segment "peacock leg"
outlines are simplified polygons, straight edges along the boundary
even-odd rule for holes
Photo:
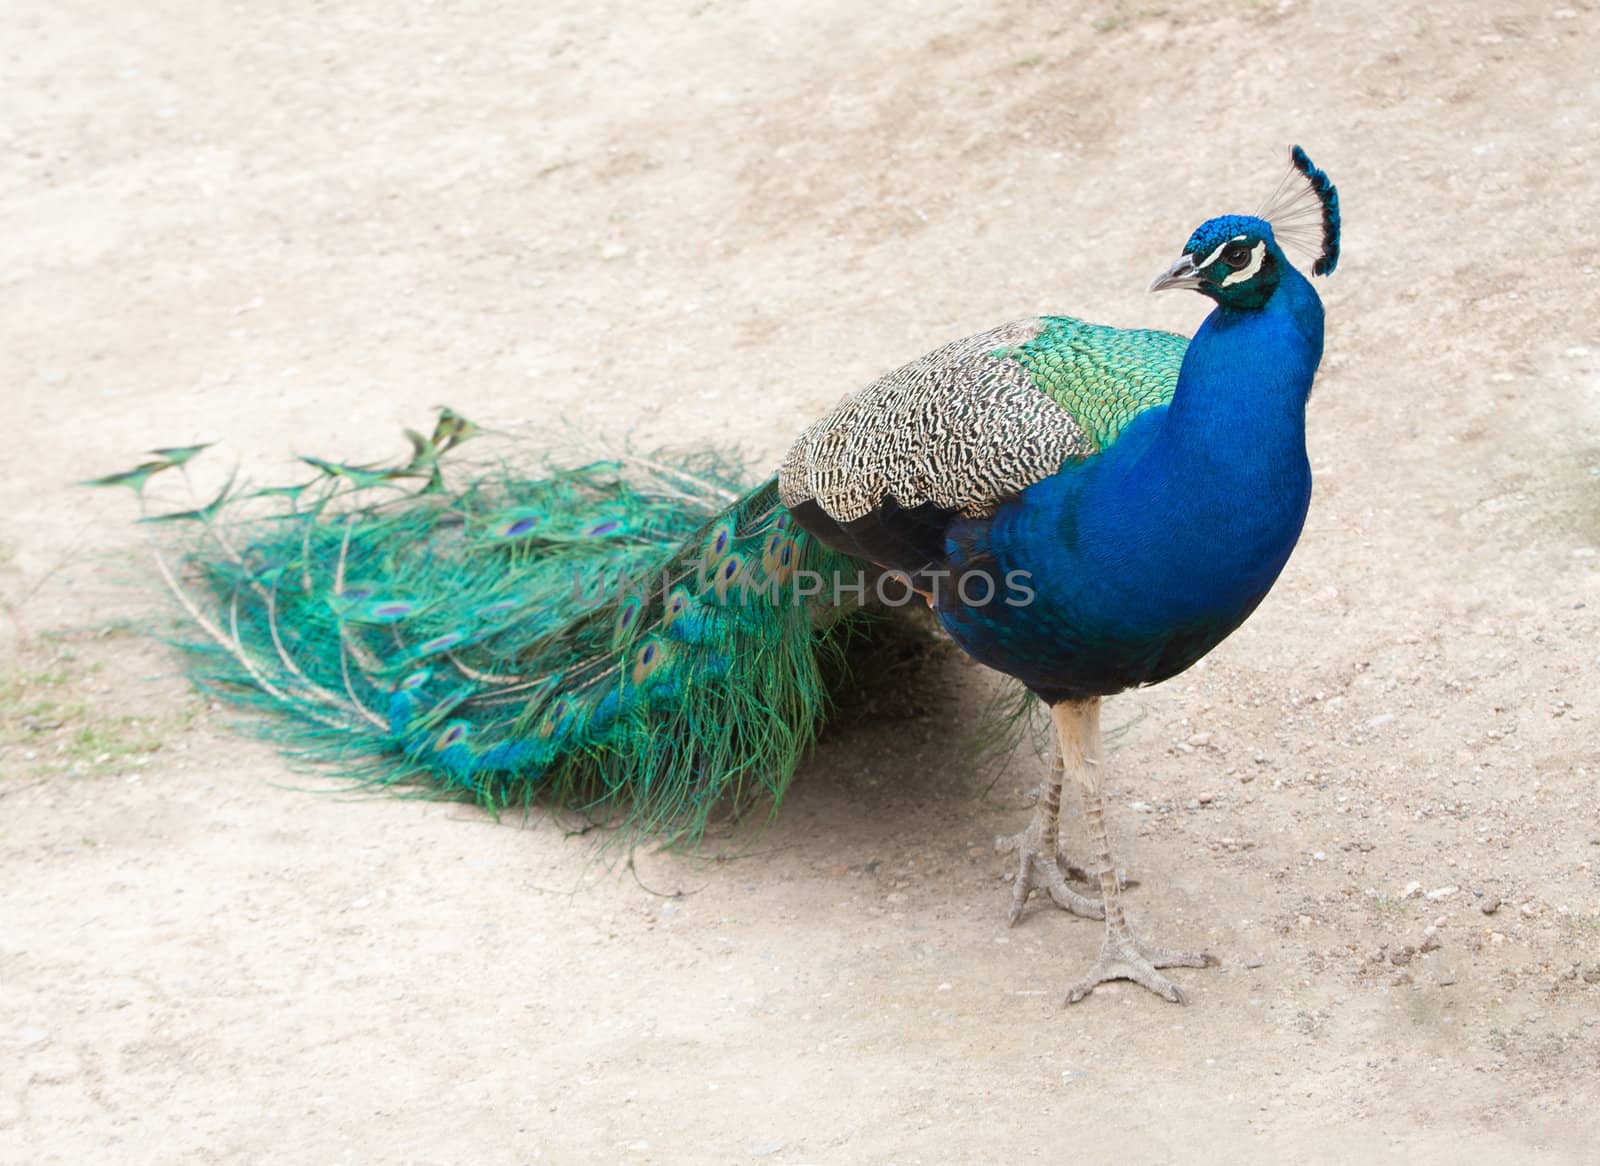
[[[1063,857],[1059,849],[1059,813],[1064,770],[1063,758],[1058,752],[1041,784],[1032,819],[1024,831],[1016,835],[996,839],[996,847],[1004,852],[1017,851],[1019,859],[1007,923],[1013,926],[1018,922],[1030,893],[1037,889],[1046,891],[1058,906],[1075,914],[1094,919],[1103,918],[1102,904],[1071,889],[1067,884],[1067,875],[1080,870]]]
[[[1071,986],[1064,1002],[1071,1005],[1089,995],[1098,984],[1115,979],[1129,979],[1174,1002],[1186,1002],[1182,990],[1156,969],[1171,967],[1206,967],[1218,962],[1209,953],[1168,951],[1145,944],[1134,935],[1121,908],[1119,882],[1112,859],[1104,805],[1099,724],[1099,699],[1082,702],[1064,702],[1051,707],[1065,764],[1076,770],[1082,789],[1085,820],[1101,890],[1106,929],[1100,955],[1088,974]]]

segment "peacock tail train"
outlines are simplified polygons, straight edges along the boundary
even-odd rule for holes
[[[535,801],[611,815],[647,831],[698,835],[717,803],[782,794],[823,718],[845,639],[862,608],[847,602],[864,565],[826,548],[797,526],[778,499],[776,478],[743,490],[737,466],[711,453],[674,459],[626,457],[525,477],[504,465],[467,467],[459,484],[452,450],[477,430],[445,409],[431,438],[409,432],[414,452],[408,464],[355,466],[308,458],[318,477],[300,486],[243,492],[230,485],[211,504],[145,521],[185,524],[193,536],[157,552],[158,568],[182,610],[169,639],[182,651],[194,682],[237,703],[279,715],[259,719],[260,731],[297,753],[378,785],[421,780],[496,808]],[[159,451],[139,468],[89,483],[143,488],[153,474],[186,463],[201,447]]]

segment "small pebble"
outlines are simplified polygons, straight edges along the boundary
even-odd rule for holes
[[[1482,913],[1486,915],[1492,915],[1496,913],[1501,905],[1501,899],[1496,895],[1490,894],[1485,896],[1480,906]]]
[[[1434,889],[1427,892],[1425,897],[1429,900],[1436,901],[1450,897],[1456,894],[1459,889],[1457,886],[1452,885]]]
[[[1418,896],[1422,891],[1422,884],[1416,880],[1412,880],[1405,885],[1400,894],[1400,899],[1408,899]]]

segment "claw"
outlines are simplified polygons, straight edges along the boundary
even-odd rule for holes
[[[1130,980],[1143,986],[1173,1003],[1186,1004],[1186,998],[1181,988],[1155,969],[1173,967],[1204,967],[1217,965],[1219,961],[1207,952],[1174,952],[1146,946],[1126,932],[1122,936],[1108,934],[1095,964],[1086,975],[1070,988],[1064,1001],[1064,1006],[1079,1002],[1092,993],[1096,985],[1116,979]]]
[[[996,848],[1005,853],[1016,851],[1019,855],[1019,864],[1013,887],[1013,894],[1008,916],[1008,925],[1015,926],[1021,916],[1030,894],[1035,890],[1045,890],[1059,907],[1081,917],[1096,919],[1104,919],[1104,910],[1101,902],[1078,893],[1067,885],[1068,873],[1080,869],[1057,853],[1051,858],[1044,853],[1038,840],[1030,836],[1031,830],[1020,834],[996,839]]]

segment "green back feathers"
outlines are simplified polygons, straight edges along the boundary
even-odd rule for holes
[[[1091,324],[1071,317],[1042,317],[1040,334],[1025,343],[997,351],[994,355],[1019,361],[1037,386],[1070,413],[1100,450],[1112,443],[1127,423],[1145,410],[1171,401],[1188,340],[1175,334],[1151,330],[1131,330]]]

